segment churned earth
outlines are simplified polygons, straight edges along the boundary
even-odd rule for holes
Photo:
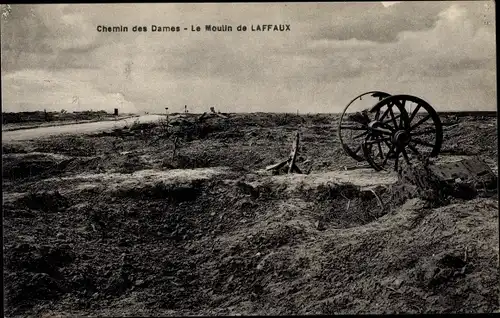
[[[171,118],[169,127],[164,121],[134,124],[126,128],[88,134],[56,136],[42,139],[3,141],[3,196],[5,313],[7,317],[92,315],[97,316],[242,315],[267,314],[446,313],[492,312],[499,309],[498,262],[498,200],[496,190],[470,198],[453,198],[441,205],[430,205],[422,198],[415,197],[402,202],[393,201],[399,176],[394,172],[377,172],[346,156],[336,138],[337,115],[230,114],[228,119],[213,117],[195,125],[192,117]],[[446,124],[442,160],[456,156],[481,156],[497,174],[497,137],[496,118],[465,117],[456,119],[442,116]],[[288,157],[296,130],[301,133],[297,166],[308,174],[273,174],[264,168]]]

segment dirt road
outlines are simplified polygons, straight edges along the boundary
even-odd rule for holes
[[[163,118],[163,116],[157,115],[146,115],[138,117],[114,121],[106,121],[78,124],[74,124],[61,126],[43,127],[22,130],[2,132],[2,141],[12,141],[29,140],[42,137],[47,137],[55,135],[69,134],[94,132],[104,130],[123,127],[127,125],[131,125],[136,120],[142,123],[153,122]]]

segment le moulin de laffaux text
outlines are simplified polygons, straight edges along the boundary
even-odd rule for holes
[[[105,33],[110,32],[179,32],[183,31],[196,32],[200,32],[204,31],[211,32],[251,31],[256,32],[280,32],[291,31],[290,24],[262,24],[240,25],[234,26],[225,24],[221,25],[215,25],[207,24],[203,26],[195,25],[190,25],[190,27],[172,26],[163,26],[159,25],[141,26],[136,25],[132,26],[122,26],[124,25],[114,26],[99,25],[96,27],[97,31]]]

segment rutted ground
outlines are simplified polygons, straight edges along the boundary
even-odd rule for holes
[[[429,209],[420,199],[409,200],[402,206],[391,205],[392,185],[397,178],[392,174],[376,173],[370,170],[342,170],[356,164],[340,152],[334,136],[333,118],[260,115],[244,118],[236,117],[225,123],[219,119],[202,127],[177,131],[178,145],[173,156],[173,136],[160,125],[145,125],[129,132],[101,133],[92,137],[61,137],[41,141],[4,145],[4,226],[6,305],[8,316],[47,315],[142,315],[283,314],[467,312],[491,312],[498,308],[498,201],[495,196],[469,200],[453,199],[449,205]],[[302,124],[303,139],[298,166],[313,158],[311,174],[289,176],[264,174],[261,169],[288,156],[291,133]],[[458,151],[452,138],[444,145],[461,154],[479,152],[492,161],[496,154],[496,127],[485,126],[482,135],[465,135],[453,130],[447,133],[464,145]],[[473,130],[474,121],[461,122],[455,129]]]

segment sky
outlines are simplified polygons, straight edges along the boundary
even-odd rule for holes
[[[211,106],[223,112],[280,112],[323,113],[340,112],[351,99],[366,91],[379,90],[394,94],[409,94],[421,97],[439,111],[460,110],[496,110],[496,58],[494,1],[446,1],[416,2],[247,3],[59,4],[2,6],[1,47],[2,111],[67,110],[105,110],[111,112],[117,107],[123,112],[164,112],[167,106],[171,112],[184,110],[185,104],[191,112],[207,112]],[[291,31],[250,31],[251,25],[288,24]],[[97,32],[97,26],[129,26],[129,32],[115,33]],[[233,26],[233,32],[206,32],[205,24]],[[151,25],[182,27],[180,32],[151,32]],[[148,32],[130,32],[134,25],[148,27]],[[202,32],[190,32],[191,25],[201,26]],[[247,31],[236,31],[238,24],[247,26]]]

